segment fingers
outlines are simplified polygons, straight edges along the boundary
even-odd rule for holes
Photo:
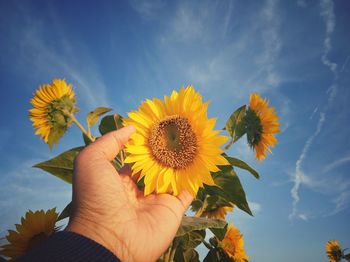
[[[192,202],[194,198],[188,191],[182,191],[177,197],[180,201],[183,207],[183,214],[186,211]]]
[[[86,150],[90,158],[98,157],[102,157],[109,161],[113,160],[127,142],[129,138],[136,130],[133,126],[127,126],[115,131],[110,132],[98,139],[87,147]]]

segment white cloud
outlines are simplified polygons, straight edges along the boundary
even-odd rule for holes
[[[309,138],[306,142],[297,162],[296,161],[296,166],[293,181],[294,184],[291,190],[291,195],[293,200],[292,205],[292,211],[288,218],[292,219],[298,217],[303,219],[298,212],[297,207],[300,200],[299,191],[301,184],[307,185],[310,188],[318,188],[322,187],[325,188],[329,187],[329,184],[323,184],[322,181],[314,181],[311,177],[304,174],[302,168],[302,164],[308,153],[309,149],[317,135],[320,133],[324,123],[327,111],[333,104],[338,91],[337,81],[338,77],[337,64],[329,59],[329,54],[332,48],[331,41],[331,37],[335,29],[336,21],[334,10],[334,4],[332,0],[321,0],[320,4],[321,8],[320,16],[323,18],[325,25],[325,35],[323,43],[323,51],[321,59],[322,63],[328,68],[333,75],[333,82],[327,90],[327,102],[324,107],[325,108],[320,109],[320,117],[318,122],[316,131]],[[336,206],[334,210],[342,210],[347,204],[342,196],[348,192],[340,189],[342,187],[334,187],[336,193],[341,195],[335,199]],[[325,171],[335,168],[338,164],[342,164],[342,162],[337,162],[325,167]],[[313,116],[319,108],[317,107],[312,115]]]
[[[334,4],[332,0],[321,0],[321,10],[322,8],[321,15],[325,21],[326,29],[326,34],[324,40],[324,48],[323,52],[322,59],[323,64],[327,66],[334,74],[336,74],[337,66],[337,64],[329,60],[328,55],[332,48],[331,43],[331,36],[333,33],[335,28],[336,22],[336,20],[334,12]]]
[[[350,155],[346,156],[342,158],[338,159],[333,162],[329,164],[324,167],[323,172],[325,173],[329,172],[350,161]]]
[[[298,213],[297,206],[300,200],[299,191],[301,184],[310,184],[310,178],[305,175],[302,169],[302,165],[315,138],[320,132],[324,123],[325,119],[325,115],[324,113],[320,113],[320,117],[318,123],[316,131],[309,137],[302,150],[302,152],[298,159],[296,163],[295,171],[293,181],[294,184],[291,190],[291,195],[293,200],[292,207],[292,211],[290,215],[289,214],[289,219],[292,219],[298,216]]]
[[[142,17],[146,19],[150,19],[155,18],[155,17],[159,11],[163,8],[165,4],[164,0],[129,0],[129,2],[132,8],[138,12]]]
[[[297,0],[297,5],[300,7],[305,8],[307,5],[305,0]]]
[[[350,206],[350,192],[349,190],[341,193],[340,195],[333,199],[333,204],[334,202],[335,206],[334,210],[329,213],[329,216],[334,215],[346,209]]]
[[[267,0],[260,15],[261,22],[264,26],[262,30],[262,34],[264,46],[265,46],[264,51],[258,59],[257,61],[262,67],[266,74],[266,81],[270,86],[275,87],[280,84],[280,77],[277,71],[276,72],[275,64],[280,52],[282,46],[282,42],[278,32],[280,25],[280,21],[278,15],[277,5],[277,1],[273,0]]]
[[[260,212],[261,214],[262,208],[261,204],[260,204],[256,202],[252,202],[248,201],[248,204],[254,216],[257,216]]]
[[[345,60],[340,71],[341,74],[345,69],[348,64],[348,63],[350,60],[350,55],[348,55]]]
[[[55,33],[55,44],[52,44],[47,36],[45,24],[42,20],[31,11],[30,7],[23,3],[18,3],[21,16],[21,20],[17,22],[22,24],[22,27],[14,26],[9,29],[15,31],[14,38],[10,40],[18,51],[15,55],[17,70],[23,71],[26,76],[30,75],[42,85],[46,78],[48,83],[52,77],[65,78],[68,82],[73,84],[80,100],[88,106],[92,107],[108,105],[108,101],[106,92],[106,88],[94,62],[86,45],[82,42],[75,40],[68,39],[65,32],[61,26],[62,22],[51,8],[49,13],[54,26],[50,31]],[[29,87],[32,89],[37,87]]]
[[[306,221],[310,220],[309,219],[309,217],[305,214],[299,214],[298,217],[303,220]]]
[[[71,186],[43,171],[31,167],[42,160],[36,159],[30,159],[23,162],[8,172],[3,174],[0,178],[0,184],[5,185],[0,192],[0,208],[2,211],[0,215],[0,230],[3,230],[13,228],[14,224],[19,222],[21,216],[23,216],[28,209],[35,210],[57,207],[59,208],[56,210],[60,212],[71,199]]]

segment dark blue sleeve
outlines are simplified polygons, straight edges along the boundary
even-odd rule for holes
[[[51,262],[62,262],[60,261],[69,262],[83,262],[96,261],[117,262],[121,262],[114,254],[104,247],[96,242],[90,239],[78,234],[71,232],[65,231],[61,231],[54,234],[47,239],[44,243],[28,252],[29,253],[15,261],[22,262],[29,262],[33,261],[42,262],[46,261]]]

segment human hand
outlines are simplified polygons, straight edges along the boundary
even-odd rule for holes
[[[105,247],[115,254],[121,261],[155,261],[164,253],[174,238],[184,213],[194,198],[187,192],[183,192],[176,197],[169,194],[149,195],[145,197],[137,187],[130,175],[130,169],[124,168],[117,172],[111,162],[128,140],[130,135],[135,132],[134,127],[129,126],[116,131],[111,132],[103,136],[80,152],[75,161],[73,183],[73,208],[69,223],[65,230],[74,232],[92,239]]]

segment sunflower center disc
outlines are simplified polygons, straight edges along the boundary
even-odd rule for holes
[[[188,119],[175,115],[176,116],[171,116],[164,119],[158,123],[152,128],[149,139],[149,144],[154,158],[163,165],[177,169],[181,169],[187,167],[195,158],[197,150],[197,142],[195,134],[192,129]]]

